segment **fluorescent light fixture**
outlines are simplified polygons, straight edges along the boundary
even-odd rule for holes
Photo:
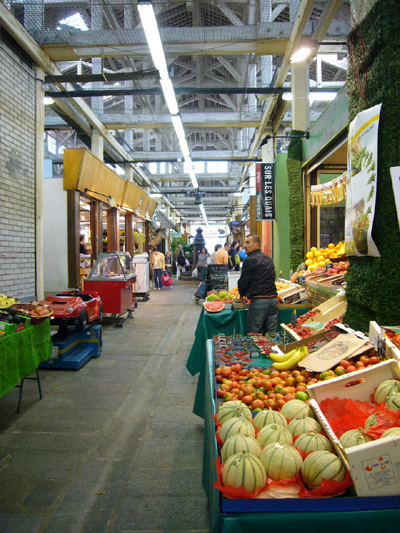
[[[54,99],[52,97],[46,96],[43,99],[43,104],[46,105],[52,105],[54,103]]]
[[[311,53],[311,46],[309,45],[304,45],[299,48],[292,54],[291,58],[291,62],[294,63],[296,62],[300,62],[306,59]]]
[[[172,83],[170,79],[164,80],[166,79],[160,79],[160,82],[166,102],[168,108],[171,115],[177,115],[179,112],[179,110],[174,90]]]
[[[181,118],[179,115],[172,115],[171,118],[176,134],[181,144],[182,141],[186,141],[186,138]]]
[[[315,92],[311,92],[309,96],[311,102],[316,101],[333,101],[337,94],[337,92],[321,92],[317,93]]]
[[[338,92],[310,92],[309,94],[309,98],[310,102],[321,101],[331,101],[336,97],[337,93]],[[288,101],[292,101],[293,99],[293,93],[283,93],[282,98],[284,100]]]
[[[137,6],[150,51],[155,67],[160,71],[167,69],[167,65],[162,45],[159,31],[153,7],[151,2],[141,3]]]
[[[190,156],[190,153],[188,145],[186,139],[184,139],[180,141],[180,145],[183,156],[186,157]]]
[[[193,186],[193,188],[197,189],[198,187],[198,182],[196,176],[193,169],[189,173],[190,178]]]
[[[207,226],[208,226],[208,222],[205,211],[204,206],[203,204],[200,204],[200,210],[202,214],[204,220]]]
[[[185,156],[184,158],[185,164],[189,166],[191,168],[193,167],[193,163],[192,160],[190,156]]]

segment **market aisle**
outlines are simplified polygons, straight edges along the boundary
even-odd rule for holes
[[[18,390],[14,389],[0,401],[0,532],[48,532],[55,533],[74,532],[207,532],[207,500],[201,485],[203,422],[192,413],[197,377],[192,377],[185,368],[201,306],[193,304],[194,286],[174,286],[172,290],[152,291],[150,302],[139,302],[133,321],[127,318],[122,329],[116,329],[111,325],[103,326],[104,347],[100,358],[90,360],[80,371],[41,370],[43,401],[38,401],[36,382],[25,382],[21,414],[16,413]]]

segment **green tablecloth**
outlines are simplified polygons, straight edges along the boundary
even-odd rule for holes
[[[27,328],[21,331],[5,336],[0,339],[0,397],[4,395],[21,382],[21,380],[36,371],[40,363],[49,359],[52,354],[52,344],[50,334],[50,323],[48,319],[41,323]]]
[[[214,390],[214,367],[212,351],[212,341],[208,341],[206,349],[203,396],[205,413],[204,420],[205,431],[204,438],[202,483],[209,500],[209,513],[210,533],[244,533],[264,531],[279,531],[279,533],[292,533],[301,529],[313,533],[353,533],[359,531],[366,533],[374,533],[382,529],[398,529],[400,521],[400,497],[376,498],[363,498],[351,497],[305,500],[251,500],[251,504],[268,506],[268,510],[261,512],[254,511],[250,512],[228,513],[221,512],[219,491],[213,486],[216,480],[215,460],[218,452],[215,434],[214,421],[212,415],[216,410]],[[338,508],[347,507],[347,510],[338,510]],[[246,505],[246,501],[242,499],[241,504]],[[292,512],[295,505],[297,510]],[[278,505],[280,510],[276,513]]]

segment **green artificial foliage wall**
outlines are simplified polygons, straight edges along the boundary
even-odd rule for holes
[[[369,14],[352,32],[349,36],[350,67],[348,71],[348,91],[350,120],[354,119],[358,112],[382,103],[379,128],[377,189],[376,206],[372,236],[382,257],[350,257],[350,266],[346,277],[347,285],[346,293],[348,306],[344,321],[352,328],[366,332],[369,328],[369,322],[375,320],[381,325],[400,325],[400,233],[390,174],[390,167],[400,165],[400,5],[398,0],[380,0],[373,7]]]
[[[302,162],[302,142],[301,138],[304,133],[303,131],[293,130],[291,135],[295,136],[291,140],[288,149],[287,167],[288,173],[289,197],[290,236],[290,268],[294,271],[304,260],[304,204],[303,185],[301,164]]]

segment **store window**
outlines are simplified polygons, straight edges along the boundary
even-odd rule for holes
[[[338,204],[327,206],[323,206],[319,208],[319,222],[320,244],[320,248],[326,248],[330,242],[336,244],[344,240],[345,216],[345,201]],[[326,184],[330,182],[342,174],[323,173],[319,173],[319,181],[321,185]]]

